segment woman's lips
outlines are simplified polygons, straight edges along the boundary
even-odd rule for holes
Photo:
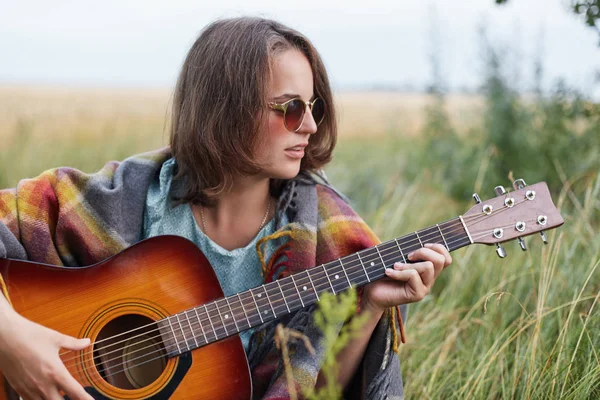
[[[298,145],[293,147],[285,149],[284,151],[286,155],[292,158],[300,158],[304,157],[304,149],[307,145]]]

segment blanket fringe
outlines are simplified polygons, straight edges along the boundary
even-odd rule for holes
[[[391,317],[393,340],[393,351],[398,354],[399,348],[398,336],[397,332],[399,326],[400,332],[400,339],[401,343],[405,344],[406,340],[404,328],[403,321],[399,306],[397,305],[391,309]]]
[[[275,264],[281,255],[286,255],[290,248],[291,247],[289,243],[284,244],[277,249],[272,256],[268,264],[265,260],[265,255],[263,250],[263,246],[267,241],[277,239],[283,237],[287,237],[294,238],[294,233],[290,230],[281,230],[279,231],[260,239],[256,244],[256,251],[261,264],[263,278],[264,278],[266,282],[272,280],[272,273],[276,270],[276,266],[286,262]]]

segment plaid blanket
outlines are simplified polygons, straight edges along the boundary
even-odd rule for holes
[[[97,173],[89,174],[70,168],[57,168],[45,172],[35,179],[22,180],[15,189],[0,190],[0,258],[13,258],[64,266],[89,265],[103,260],[142,240],[143,209],[148,186],[159,170],[163,162],[171,156],[169,147],[152,152],[137,155],[120,162],[109,162]],[[318,175],[302,174],[286,183],[277,207],[288,215],[289,224],[281,229],[291,230],[292,236],[264,265],[265,281],[276,279],[332,260],[374,245],[379,242],[376,236],[350,206],[347,200]],[[251,342],[248,358],[251,367],[255,398],[274,399],[289,399],[281,356],[274,343],[275,326],[278,321],[306,335],[316,349],[316,354],[311,354],[300,344],[290,344],[292,371],[297,385],[309,386],[315,383],[325,351],[320,333],[312,321],[313,305],[277,321],[265,324],[258,329]],[[403,398],[402,382],[398,355],[393,351],[396,334],[391,313],[385,313],[372,336],[356,379],[352,384],[354,389],[351,397],[371,399]]]

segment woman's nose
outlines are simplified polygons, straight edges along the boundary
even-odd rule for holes
[[[298,132],[313,134],[317,132],[317,124],[312,114],[312,111],[308,105],[306,105],[307,110],[306,110],[303,122],[301,127]]]

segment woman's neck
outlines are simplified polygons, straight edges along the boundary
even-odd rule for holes
[[[220,195],[215,201],[215,205],[210,207],[192,206],[197,224],[209,238],[227,250],[243,247],[250,243],[262,227],[271,219],[275,212],[275,206],[276,200],[271,197],[269,191],[269,178],[261,178],[245,177],[234,180],[231,190]]]

